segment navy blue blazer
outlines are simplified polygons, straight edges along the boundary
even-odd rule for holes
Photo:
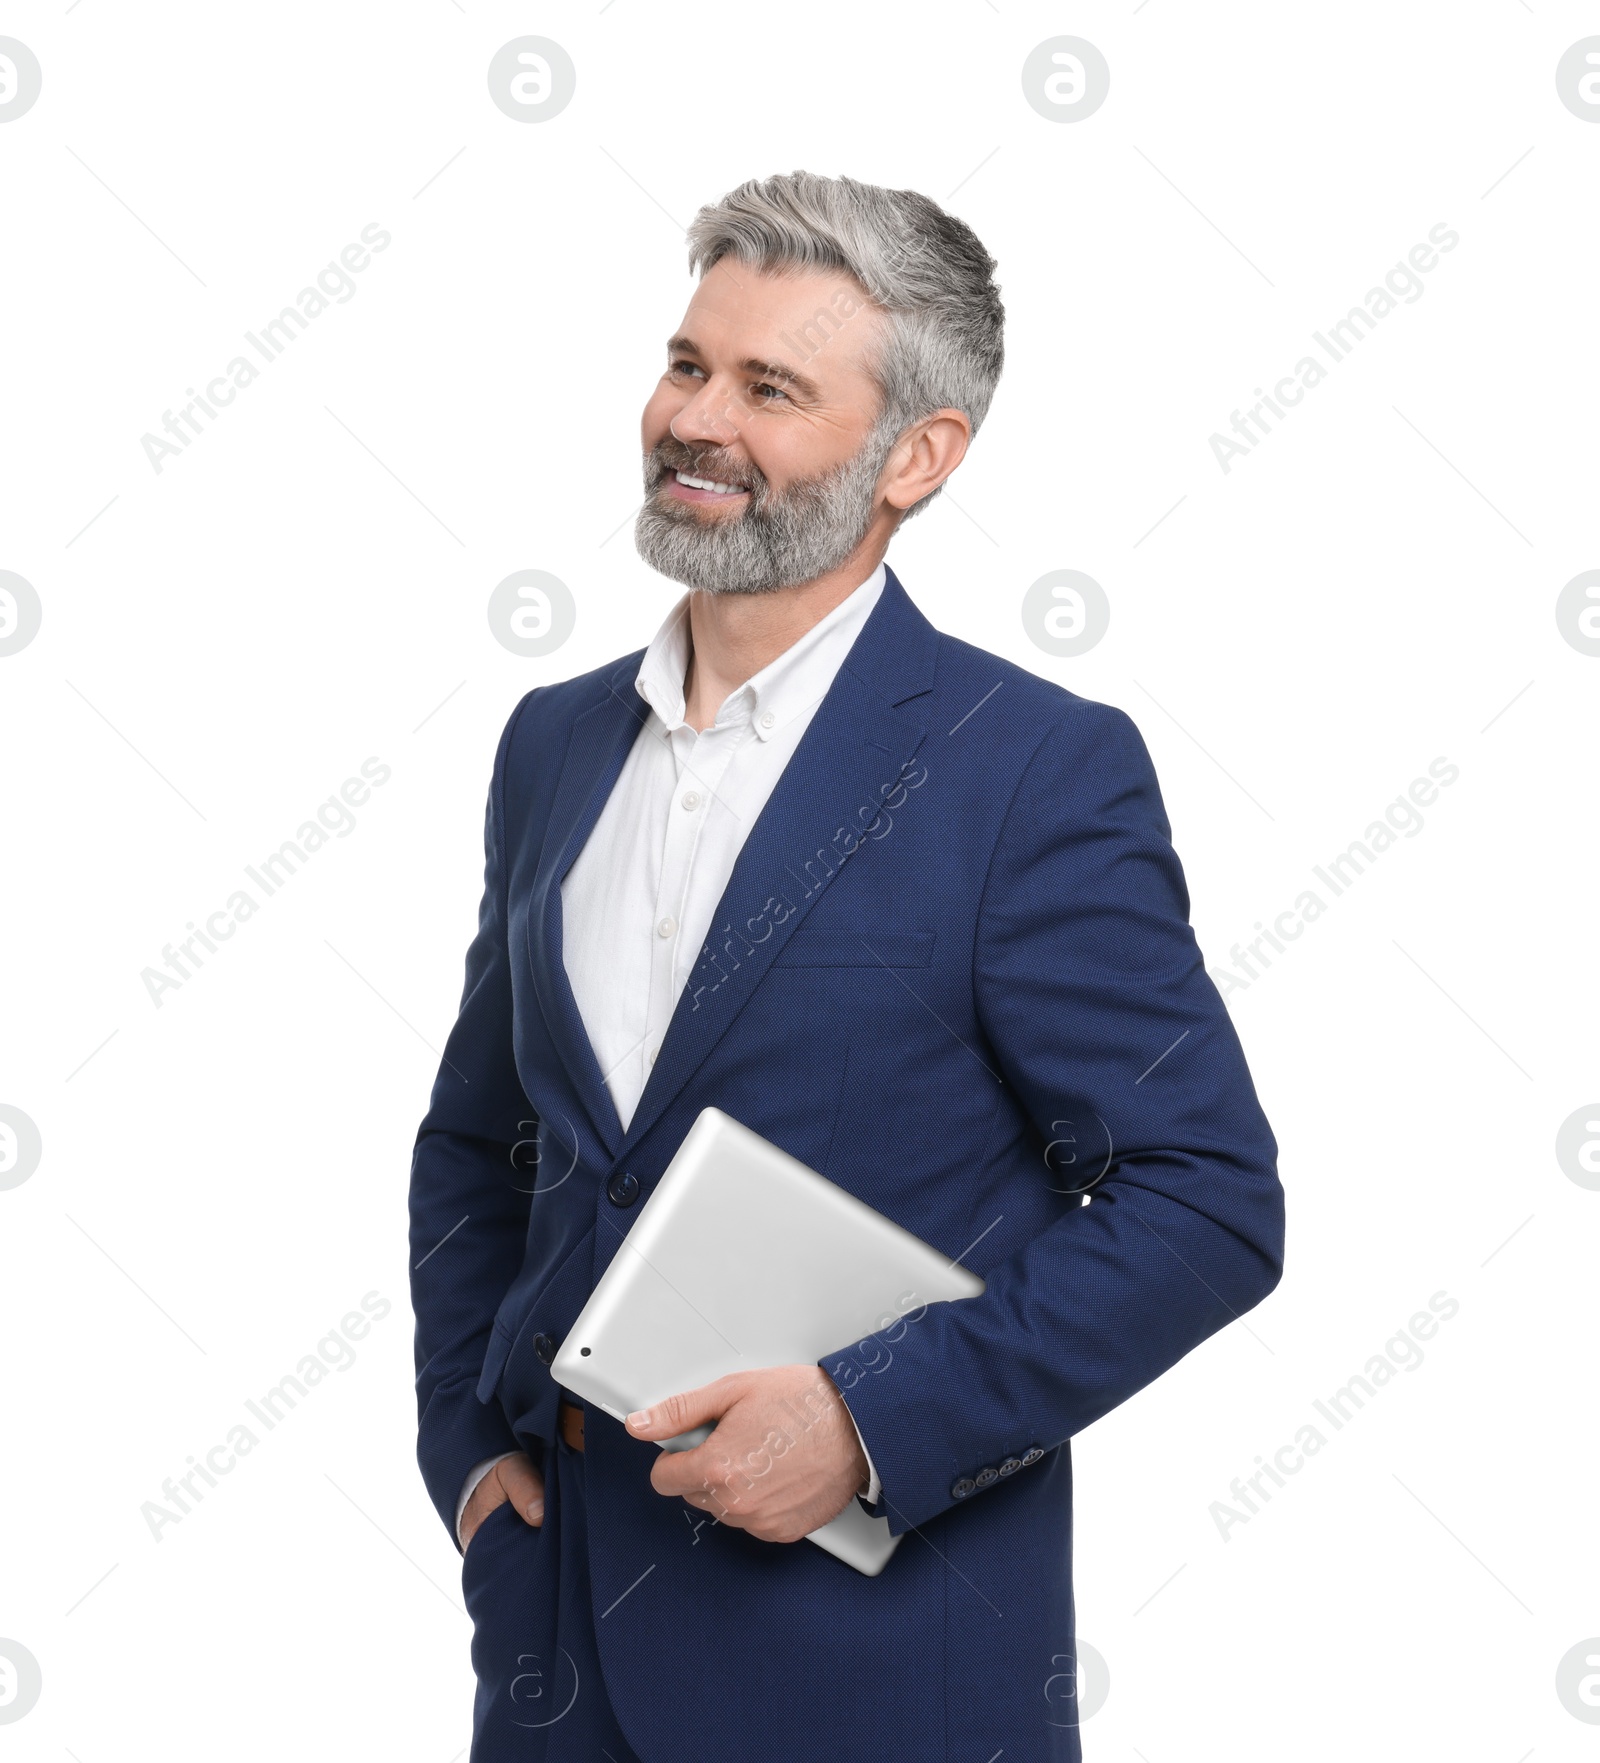
[[[745,842],[629,1128],[621,1128],[563,970],[560,883],[588,836],[647,713],[632,685],[643,651],[524,696],[499,739],[488,795],[484,892],[460,1010],[415,1144],[410,1197],[421,1472],[447,1529],[468,1469],[496,1451],[551,1449],[559,1394],[547,1362],[701,1108],[716,1105],[984,1277],[982,1296],[914,1309],[818,1362],[848,1402],[882,1480],[881,1512],[905,1539],[880,1577],[864,1577],[811,1544],[768,1544],[652,1489],[656,1447],[591,1409],[585,1455],[593,1593],[606,1687],[623,1724],[669,1758],[723,1753],[767,1758],[1076,1759],[1070,1439],[1270,1293],[1281,1275],[1285,1217],[1273,1135],[1188,920],[1188,894],[1149,754],[1132,719],[932,628],[890,570],[877,604]]]

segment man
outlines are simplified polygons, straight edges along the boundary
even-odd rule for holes
[[[484,893],[462,1003],[416,1143],[410,1196],[422,1472],[460,1545],[478,1681],[472,1763],[761,1757],[770,1763],[1076,1760],[1069,1439],[1271,1292],[1281,1273],[1284,1211],[1273,1138],[1189,925],[1186,887],[1146,748],[1130,718],[932,629],[883,560],[892,534],[958,467],[999,380],[1003,313],[988,256],[969,229],[918,194],[798,173],[747,183],[695,218],[689,261],[701,275],[642,420],[646,494],[635,533],[644,561],[689,589],[646,650],[525,696],[500,737],[489,790]],[[677,1395],[625,1424],[569,1402],[548,1363],[685,1134],[707,1104],[724,1110],[985,1278],[981,1297],[926,1306],[812,1364],[755,1369]],[[905,1539],[879,1577],[865,1577],[802,1539],[857,1498]],[[716,1428],[695,1450],[667,1454],[658,1443],[708,1421]]]

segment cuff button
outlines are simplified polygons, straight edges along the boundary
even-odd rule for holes
[[[978,1486],[985,1487],[993,1483],[998,1477],[998,1472],[993,1466],[985,1466],[978,1473],[975,1479]]]
[[[1021,1460],[1015,1457],[1008,1457],[998,1465],[998,1473],[1003,1477],[1011,1475],[1022,1466]]]
[[[952,1497],[958,1499],[964,1498],[975,1490],[977,1483],[970,1478],[962,1477],[955,1482],[951,1489]]]
[[[1021,1461],[1023,1465],[1030,1465],[1038,1461],[1045,1454],[1039,1447],[1031,1447],[1023,1454]]]

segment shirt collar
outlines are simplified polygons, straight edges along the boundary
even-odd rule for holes
[[[717,722],[748,720],[759,739],[771,739],[796,716],[823,696],[882,592],[887,567],[881,562],[873,574],[773,661],[729,695],[718,711]],[[635,679],[636,691],[650,705],[669,732],[684,724],[684,682],[690,654],[689,593],[685,593],[673,608],[648,647]]]

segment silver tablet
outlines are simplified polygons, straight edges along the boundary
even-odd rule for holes
[[[696,1120],[551,1362],[557,1383],[621,1421],[630,1412],[735,1371],[817,1361],[903,1319],[912,1327],[923,1305],[982,1294],[984,1280],[716,1108],[705,1108]],[[899,1541],[854,1498],[835,1519],[808,1535],[810,1540],[864,1574],[880,1573]],[[664,1444],[681,1451],[702,1443],[712,1429],[703,1425]]]

